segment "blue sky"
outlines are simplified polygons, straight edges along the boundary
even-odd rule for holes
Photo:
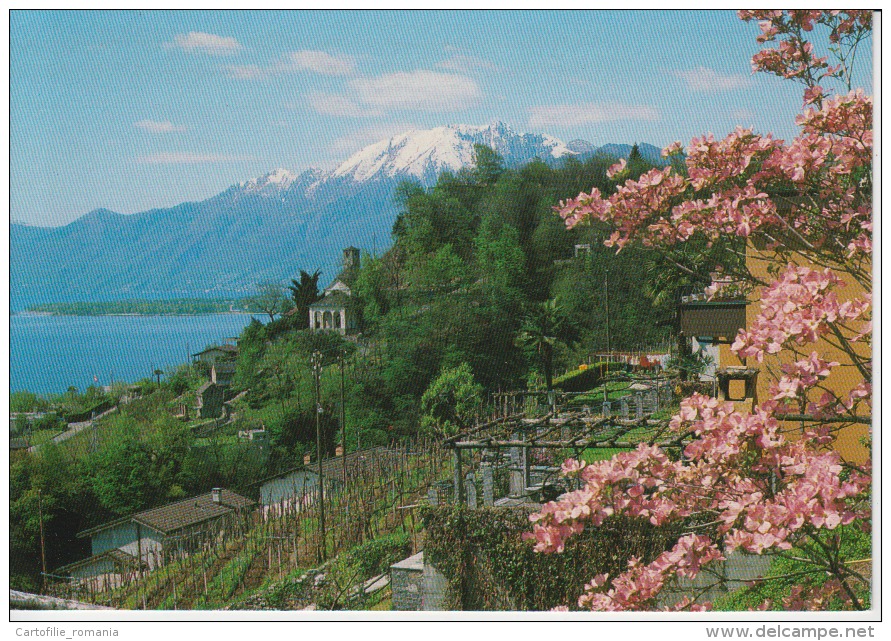
[[[740,22],[733,12],[589,12],[12,12],[11,17],[11,219],[41,225],[62,225],[100,206],[125,214],[207,198],[231,185],[281,167],[298,170],[313,166],[331,168],[365,145],[411,128],[504,121],[519,131],[547,133],[563,139],[583,138],[595,143],[644,141],[661,146],[708,132],[724,135],[739,123],[789,139],[795,134],[794,119],[802,102],[799,86],[771,76],[751,74],[749,59],[757,50],[757,25]],[[871,50],[861,55],[869,72]],[[858,84],[871,91],[868,76]]]

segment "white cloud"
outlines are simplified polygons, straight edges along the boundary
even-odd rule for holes
[[[134,126],[145,131],[152,133],[166,133],[183,132],[187,130],[185,126],[174,125],[171,121],[164,121],[142,120],[134,123]]]
[[[475,56],[464,54],[455,54],[449,58],[436,63],[436,67],[447,70],[461,72],[486,71],[490,71],[496,68],[494,64],[487,60]]]
[[[241,51],[243,47],[235,38],[200,32],[190,32],[186,34],[178,34],[174,36],[173,42],[165,44],[169,47],[173,47],[191,53],[202,53],[212,55],[229,55]]]
[[[163,152],[137,158],[137,162],[152,164],[190,164],[211,163],[230,162],[242,160],[244,157],[212,154],[204,154],[188,152]]]
[[[345,56],[335,56],[323,51],[303,50],[288,53],[285,63],[276,68],[282,71],[307,71],[323,75],[337,76],[352,74],[355,70],[355,63],[352,58]]]
[[[656,108],[648,105],[630,105],[615,103],[589,103],[574,105],[567,104],[544,106],[536,106],[529,109],[529,127],[544,127],[556,125],[569,126],[577,126],[598,123],[624,121],[656,121],[660,119],[660,114]]]
[[[239,65],[230,65],[225,68],[228,75],[234,78],[246,80],[260,79],[282,74],[307,72],[330,76],[341,76],[353,74],[355,70],[355,63],[352,58],[345,56],[337,56],[321,51],[302,50],[289,53],[280,60],[270,65],[264,66],[259,66],[255,64]]]
[[[358,91],[359,99],[362,103],[387,109],[409,109],[440,112],[463,110],[476,102],[483,95],[475,81],[465,76],[424,70],[401,72],[370,78],[360,78],[352,82],[353,87]]]
[[[353,100],[345,96],[318,92],[311,92],[307,99],[310,106],[318,113],[330,116],[356,118],[380,116],[382,112],[377,108],[360,105]]]
[[[677,71],[673,74],[684,81],[690,90],[700,92],[716,92],[734,90],[749,87],[752,83],[751,77],[740,74],[723,74],[712,69],[704,67],[700,67],[690,70]]]
[[[247,65],[229,65],[225,68],[228,75],[233,78],[242,79],[256,79],[265,77],[269,74],[268,70],[253,64]]]

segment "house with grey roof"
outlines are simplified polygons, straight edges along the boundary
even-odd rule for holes
[[[209,346],[200,352],[192,354],[193,362],[202,362],[211,365],[219,361],[233,360],[237,357],[238,351],[238,346],[227,342],[226,344]]]
[[[152,569],[171,557],[198,549],[203,541],[221,532],[237,518],[251,513],[256,505],[254,501],[229,490],[215,487],[211,492],[114,520],[78,533],[77,538],[91,538],[91,556],[56,570],[56,574],[82,579],[108,574],[117,574],[138,569],[140,560],[144,568]]]
[[[310,462],[307,457],[302,465],[290,468],[256,482],[253,486],[258,489],[261,509],[266,513],[271,508],[283,508],[288,507],[298,510],[312,503],[318,492],[320,469],[319,464]],[[323,459],[321,467],[321,474],[325,480],[325,495],[336,494],[342,488],[345,470],[347,478],[355,479],[369,473],[376,467],[399,455],[386,447],[375,447]]]

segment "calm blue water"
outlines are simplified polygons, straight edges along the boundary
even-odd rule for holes
[[[18,314],[10,317],[10,391],[27,390],[43,394],[63,393],[71,385],[83,390],[98,378],[98,385],[107,385],[113,381],[132,381],[149,377],[154,369],[167,369],[190,360],[188,354],[199,351],[209,344],[222,342],[224,338],[237,336],[250,321],[249,314],[224,314],[189,316],[119,316],[73,317]]]

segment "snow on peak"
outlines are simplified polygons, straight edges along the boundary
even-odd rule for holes
[[[278,168],[258,178],[239,183],[235,188],[238,193],[247,194],[256,194],[266,196],[277,196],[292,188],[301,186],[305,187],[317,181],[323,174],[319,169],[311,168],[301,173],[297,173],[282,168]]]
[[[518,133],[502,122],[495,122],[485,126],[455,125],[444,126],[426,130],[412,130],[372,144],[358,151],[334,170],[333,177],[349,177],[359,182],[382,177],[413,176],[427,183],[432,182],[444,170],[455,171],[473,164],[475,144],[483,144],[491,147],[501,154],[508,164],[518,164],[536,157],[555,159],[574,152],[561,141],[548,135]]]
[[[240,184],[239,186],[243,191],[250,192],[266,192],[283,190],[288,188],[299,176],[291,171],[282,168],[278,168],[256,179],[250,180]]]

